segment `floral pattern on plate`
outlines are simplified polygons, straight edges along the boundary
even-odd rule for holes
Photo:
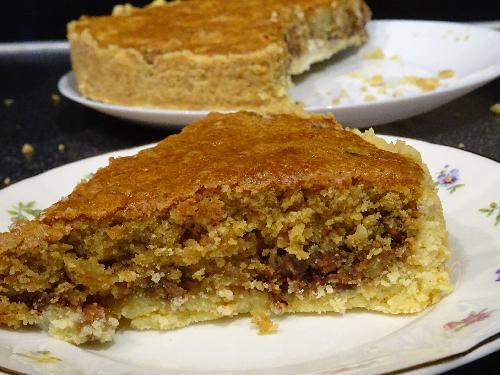
[[[497,226],[500,222],[500,206],[496,203],[498,202],[494,201],[490,203],[488,207],[484,208],[480,208],[479,211],[483,213],[488,217],[492,216],[495,212],[496,214],[494,225]]]
[[[29,201],[28,203],[18,202],[17,204],[13,204],[7,212],[10,217],[11,222],[14,223],[21,220],[30,220],[36,217],[40,214],[41,210],[36,207],[36,201]]]
[[[478,313],[471,312],[467,317],[459,321],[451,321],[445,324],[443,328],[457,332],[466,327],[472,324],[485,320],[490,317],[493,311],[488,311],[487,309],[483,309]]]
[[[83,176],[81,180],[81,182],[86,182],[90,180],[95,174],[93,171],[92,173],[88,173]]]
[[[40,351],[29,351],[17,353],[15,353],[16,355],[31,359],[31,360],[42,363],[55,363],[63,361],[59,358],[52,355],[50,351],[42,350],[38,350]]]
[[[450,169],[450,167],[447,163],[440,171],[434,182],[434,185],[445,189],[451,194],[455,192],[457,189],[466,186],[462,183],[458,183],[460,180],[460,172],[458,168],[454,168]]]

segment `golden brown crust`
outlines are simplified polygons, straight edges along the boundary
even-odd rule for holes
[[[150,216],[167,209],[173,204],[186,199],[200,191],[218,189],[224,185],[254,192],[264,191],[271,188],[281,189],[338,187],[360,184],[395,190],[418,189],[422,176],[422,170],[418,165],[400,155],[380,150],[363,140],[357,135],[342,130],[339,124],[331,117],[315,116],[305,118],[289,115],[262,116],[250,113],[242,112],[228,115],[214,113],[184,129],[180,134],[169,137],[153,148],[145,150],[132,157],[113,159],[107,168],[99,170],[91,180],[78,186],[70,196],[47,210],[43,216],[43,222],[51,223],[57,220],[71,221],[80,218],[98,220],[112,217],[126,219]]]
[[[82,17],[74,26],[74,31],[78,33],[88,30],[103,48],[110,45],[136,49],[149,56],[173,51],[188,50],[197,54],[241,54],[264,48],[273,43],[283,43],[284,31],[292,20],[292,13],[297,6],[310,16],[321,7],[340,8],[352,0],[339,1],[323,0],[256,0],[236,1],[204,0],[202,1],[177,1],[158,6],[151,6],[143,8],[134,8],[125,15],[117,16]],[[362,28],[366,20],[360,18],[363,23]]]
[[[280,23],[270,21],[272,8],[262,7],[262,1],[228,1],[223,4],[219,1],[183,1],[168,3],[163,6],[151,7],[137,9],[127,16],[82,17],[77,23],[74,31],[79,33],[87,28],[102,47],[112,45],[128,48],[134,48],[148,55],[183,50],[188,50],[198,54],[211,54],[244,53],[262,48],[281,39],[282,32]],[[236,32],[242,30],[252,32]],[[248,17],[249,13],[255,17]]]

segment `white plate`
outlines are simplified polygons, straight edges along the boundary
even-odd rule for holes
[[[55,373],[102,374],[185,372],[234,372],[244,371],[261,374],[308,373],[340,373],[348,370],[357,374],[379,373],[418,366],[429,366],[429,362],[465,352],[479,344],[479,348],[465,356],[417,370],[424,373],[449,369],[500,349],[500,339],[483,342],[489,338],[500,337],[500,203],[500,164],[460,150],[413,140],[406,141],[420,150],[439,186],[439,194],[443,202],[452,251],[450,265],[455,291],[434,307],[414,316],[394,316],[365,312],[349,312],[342,316],[332,314],[288,316],[281,320],[277,334],[259,336],[247,317],[196,325],[168,332],[142,331],[119,331],[114,343],[101,347],[96,346],[78,347],[50,338],[44,332],[36,330],[17,331],[0,329],[0,366],[33,374]],[[108,157],[129,155],[137,152],[137,148],[95,157],[70,164],[20,182],[0,191],[0,230],[6,230],[11,221],[12,212],[17,211],[31,219],[34,209],[46,207],[70,192],[75,184],[97,168],[106,164]],[[49,359],[62,361],[51,363],[42,362]]]
[[[399,120],[429,111],[469,92],[500,76],[500,48],[493,48],[500,45],[500,32],[470,25],[444,22],[420,21],[371,21],[367,27],[371,38],[362,48],[349,50],[327,62],[316,65],[311,72],[295,77],[296,86],[291,89],[291,97],[303,102],[307,111],[316,112],[332,111],[340,122],[349,127],[367,127]],[[187,124],[206,115],[207,111],[195,110],[153,109],[106,104],[85,98],[79,93],[73,74],[69,72],[59,80],[59,89],[64,96],[91,108],[117,117],[160,127],[173,127]],[[452,69],[455,75],[447,79],[440,79],[438,87],[433,91],[424,91],[418,86],[399,82],[407,76],[426,77],[436,77],[440,71]],[[379,47],[386,56],[382,59],[366,59],[365,55]],[[376,74],[381,75],[388,86],[368,84],[369,80]],[[340,103],[332,104],[337,98]]]

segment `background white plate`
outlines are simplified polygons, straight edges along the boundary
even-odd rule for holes
[[[295,315],[279,320],[280,328],[275,335],[259,336],[247,317],[196,325],[168,332],[142,331],[122,331],[117,334],[115,342],[109,345],[78,347],[50,338],[43,332],[36,330],[17,331],[0,329],[0,366],[33,374],[59,373],[78,374],[156,374],[168,372],[247,372],[260,374],[309,373],[339,373],[374,374],[417,366],[464,352],[492,337],[496,339],[465,356],[418,370],[420,374],[446,370],[480,357],[500,348],[500,242],[500,164],[460,150],[413,140],[406,141],[419,149],[439,187],[439,194],[443,203],[452,252],[450,266],[455,291],[438,304],[422,313],[411,316],[394,316],[365,312],[349,312],[342,316],[331,314],[319,315]],[[0,230],[6,230],[16,213],[31,218],[35,209],[46,207],[71,191],[74,185],[101,166],[106,165],[109,157],[130,155],[138,152],[136,148],[82,160],[25,180],[0,190]]]
[[[426,21],[375,21],[369,22],[368,29],[371,38],[363,47],[346,51],[326,62],[316,65],[311,72],[295,77],[296,86],[291,89],[292,98],[304,102],[306,111],[317,112],[332,111],[339,121],[347,127],[367,127],[399,120],[429,111],[469,92],[500,76],[500,47],[500,32],[466,24]],[[206,115],[209,111],[141,108],[107,104],[85,98],[79,93],[73,74],[69,72],[59,80],[59,89],[64,96],[91,108],[114,116],[159,127],[174,127],[187,124]],[[405,76],[436,77],[441,70],[453,69],[454,77],[439,80],[439,85],[435,91],[424,92],[418,86],[399,83]],[[368,52],[372,52],[379,47],[384,53],[384,59],[368,59],[363,57]],[[388,86],[369,84],[369,80],[376,74],[381,75]],[[338,104],[331,103],[337,99]]]

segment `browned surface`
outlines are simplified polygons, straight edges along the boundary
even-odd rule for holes
[[[129,219],[152,215],[203,190],[219,189],[223,185],[238,186],[243,189],[256,192],[274,188],[279,189],[338,187],[360,184],[398,191],[404,188],[419,189],[423,172],[417,164],[397,154],[380,150],[354,134],[343,130],[333,119],[316,116],[307,119],[289,115],[282,115],[262,117],[255,114],[241,112],[227,115],[213,114],[187,127],[178,135],[171,136],[159,143],[156,147],[145,150],[134,156],[112,160],[107,168],[99,170],[89,182],[79,185],[68,198],[54,205],[45,212],[42,221],[49,224],[58,219],[70,221],[80,218],[98,220],[112,217],[117,220]]]
[[[352,0],[295,0],[291,1],[279,0],[252,0],[238,1],[216,0],[205,0],[201,1],[184,1],[140,9],[135,8],[130,14],[117,16],[83,17],[75,24],[75,32],[81,32],[88,29],[101,46],[113,45],[134,48],[148,54],[186,50],[201,54],[245,53],[263,48],[272,43],[284,41],[284,32],[293,18],[292,14],[298,6],[307,14],[311,14],[319,7],[341,7]],[[367,19],[361,19],[362,27]],[[353,18],[358,17],[352,13]]]
[[[208,1],[197,1],[179,2],[163,6],[139,9],[127,16],[111,16],[84,18],[78,22],[76,32],[88,29],[101,46],[113,45],[135,48],[145,52],[159,51],[166,52],[186,49],[198,53],[208,54],[213,53],[241,53],[262,48],[282,38],[281,23],[271,21],[272,6],[262,6],[262,1],[247,1],[241,2],[210,0]],[[277,1],[269,1],[274,5]]]

